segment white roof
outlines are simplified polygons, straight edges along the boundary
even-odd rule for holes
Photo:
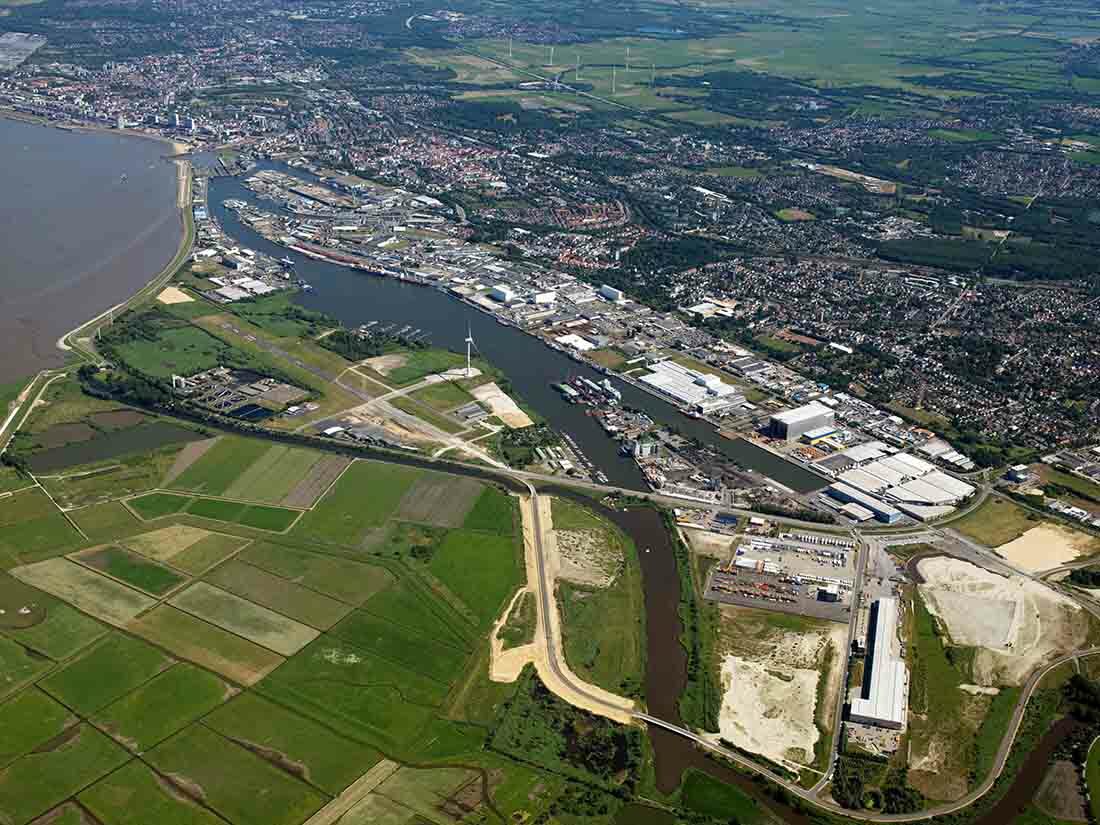
[[[974,487],[939,470],[934,470],[921,478],[922,481],[935,486],[945,491],[959,499],[965,498],[974,493],[975,489]]]
[[[906,453],[900,453],[892,457],[893,460],[904,464],[910,467],[913,475],[923,476],[935,469],[932,464],[924,460]]]
[[[890,484],[877,476],[867,472],[862,469],[852,469],[841,473],[837,478],[849,485],[865,492],[877,492],[886,489]]]
[[[858,697],[851,702],[851,716],[863,719],[880,721],[904,726],[906,715],[906,695],[908,687],[908,676],[905,664],[894,652],[894,644],[897,634],[897,604],[894,598],[886,597],[878,599],[875,622],[873,650],[869,651],[871,659],[871,675],[868,698]]]
[[[941,439],[933,439],[918,448],[919,452],[932,457],[937,457],[952,451],[951,445]]]
[[[902,483],[905,480],[906,474],[899,472],[888,465],[885,459],[881,459],[864,465],[859,468],[860,472],[872,475],[882,480],[886,486]]]
[[[892,487],[885,491],[885,495],[898,501],[922,504],[940,505],[950,503],[957,498],[944,490],[921,479],[913,479],[904,484]]]
[[[826,414],[833,414],[832,410],[825,406],[814,402],[800,407],[779,412],[773,415],[772,419],[788,424],[792,424],[802,422]]]
[[[860,463],[882,457],[885,453],[884,449],[885,445],[879,441],[871,441],[863,444],[859,444],[842,451],[840,454],[844,455],[853,461]]]
[[[841,512],[858,521],[863,522],[871,519],[875,515],[872,511],[854,502],[849,502],[840,508]]]

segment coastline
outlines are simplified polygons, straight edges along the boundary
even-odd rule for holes
[[[176,252],[168,263],[139,289],[126,299],[102,311],[61,336],[56,341],[57,348],[67,353],[75,352],[83,359],[95,360],[98,356],[93,347],[84,347],[80,340],[94,335],[98,324],[111,315],[143,299],[162,285],[176,270],[190,253],[194,240],[194,223],[190,206],[193,176],[192,164],[188,158],[179,155],[191,152],[192,146],[166,136],[128,129],[123,130],[102,126],[64,121],[56,121],[0,106],[0,118],[73,132],[100,133],[111,133],[159,142],[169,147],[171,154],[163,156],[175,165],[177,173],[175,200],[183,231]],[[28,378],[28,386],[43,376],[65,370],[69,367],[42,370]]]

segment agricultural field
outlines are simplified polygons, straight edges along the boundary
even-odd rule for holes
[[[155,600],[65,558],[56,558],[13,569],[12,573],[16,578],[68,602],[83,611],[109,624],[122,626],[155,605]]]
[[[382,757],[377,751],[358,742],[343,737],[308,719],[293,713],[253,692],[240,695],[205,718],[204,723],[229,739],[250,748],[262,748],[277,753],[279,761],[311,783],[332,794],[337,794],[376,763]]]
[[[173,606],[214,625],[285,656],[292,655],[315,638],[319,632],[271,610],[204,582],[197,582],[169,600]]]
[[[217,813],[236,825],[298,825],[324,804],[327,799],[304,782],[281,770],[263,758],[202,725],[193,725],[155,748],[147,754],[148,761],[161,772],[175,776],[182,786],[193,790]]]
[[[318,503],[299,520],[290,534],[311,540],[358,547],[366,537],[369,529],[379,527],[395,512],[408,491],[422,472],[414,468],[363,460],[353,463]]]
[[[445,527],[461,527],[472,508],[486,489],[481,483],[473,479],[450,476],[439,473],[424,473],[412,486],[402,499],[395,515],[396,519]]]
[[[83,715],[90,716],[149,680],[170,666],[173,660],[161,651],[139,639],[116,632],[80,657],[53,672],[39,683],[40,688]]]
[[[224,820],[179,792],[139,760],[133,760],[79,794],[78,801],[104,825],[146,825],[151,822],[164,823],[168,825],[223,825]],[[83,816],[73,825],[83,825]]]
[[[174,655],[206,667],[235,682],[246,685],[254,684],[281,664],[284,657],[169,605],[162,605],[127,625],[127,629],[146,640],[166,649]]]
[[[235,436],[221,436],[191,464],[179,472],[168,485],[171,489],[224,497],[237,500],[273,504],[283,503],[326,457],[314,451]],[[301,502],[306,506],[312,505],[314,499]]]
[[[206,671],[186,663],[177,663],[93,716],[93,723],[133,752],[144,752],[222,704],[230,693],[229,687],[215,676]]]
[[[394,581],[394,576],[385,568],[347,559],[269,543],[256,543],[240,553],[240,560],[260,568],[292,583],[298,584],[351,605],[361,604]]]
[[[89,549],[69,555],[72,560],[155,597],[160,596],[177,587],[185,580],[184,576],[163,565],[119,547],[108,546]]]
[[[319,630],[326,630],[338,622],[352,610],[351,606],[321,593],[280,577],[261,568],[238,560],[231,560],[212,571],[205,579],[211,583],[255,603],[280,612],[292,619]]]
[[[86,647],[107,632],[108,628],[65,603],[36,592],[35,603],[43,609],[38,620],[25,626],[7,628],[2,632],[36,652],[57,660],[65,659]]]

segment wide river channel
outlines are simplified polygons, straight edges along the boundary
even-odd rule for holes
[[[275,203],[255,197],[237,178],[222,177],[210,180],[209,203],[212,214],[228,234],[243,245],[279,258],[290,255],[298,275],[313,286],[315,291],[299,293],[296,299],[304,307],[324,312],[353,327],[372,320],[410,325],[430,333],[432,344],[463,351],[468,326],[481,354],[506,374],[518,394],[557,430],[571,435],[590,460],[607,475],[613,485],[642,490],[647,489],[634,461],[619,454],[617,442],[606,436],[596,420],[587,415],[584,407],[567,403],[551,385],[575,374],[602,381],[602,375],[516,328],[498,323],[493,317],[438,290],[311,259],[270,242],[240,222],[234,212],[223,206],[226,199],[240,199],[272,213],[280,210]],[[715,446],[741,466],[763,474],[785,486],[801,492],[823,487],[826,480],[745,440],[724,438],[708,423],[685,416],[676,407],[627,383],[613,379],[627,406],[646,411],[656,422],[673,426],[682,434]],[[302,176],[302,172],[280,165],[278,169]]]
[[[0,292],[0,335],[5,351],[0,364],[0,385],[62,363],[64,354],[55,346],[59,336],[134,294],[174,257],[184,229],[176,203],[176,170],[166,157],[171,151],[169,143],[108,132],[74,132],[0,117],[0,237],[2,288]]]

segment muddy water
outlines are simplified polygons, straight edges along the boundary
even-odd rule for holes
[[[78,133],[0,118],[0,146],[5,158],[0,164],[0,274],[4,278],[0,299],[0,335],[5,345],[5,357],[0,363],[0,385],[64,361],[54,344],[61,335],[136,292],[173,258],[184,230],[176,203],[176,168],[163,158],[172,150],[162,142],[104,132]]]
[[[682,627],[678,612],[680,588],[672,540],[660,512],[650,508],[627,511],[610,510],[572,492],[558,488],[548,492],[571,499],[598,512],[616,525],[632,539],[637,550],[642,570],[646,612],[647,652],[646,673],[646,704],[650,714],[674,724],[682,724],[678,703],[687,681],[687,655],[680,642]],[[743,790],[786,822],[796,825],[808,825],[809,818],[760,794],[761,787],[745,775],[725,767],[707,757],[689,740],[664,729],[650,726],[649,734],[655,755],[656,784],[661,793],[672,793],[680,785],[685,770],[695,768]]]

